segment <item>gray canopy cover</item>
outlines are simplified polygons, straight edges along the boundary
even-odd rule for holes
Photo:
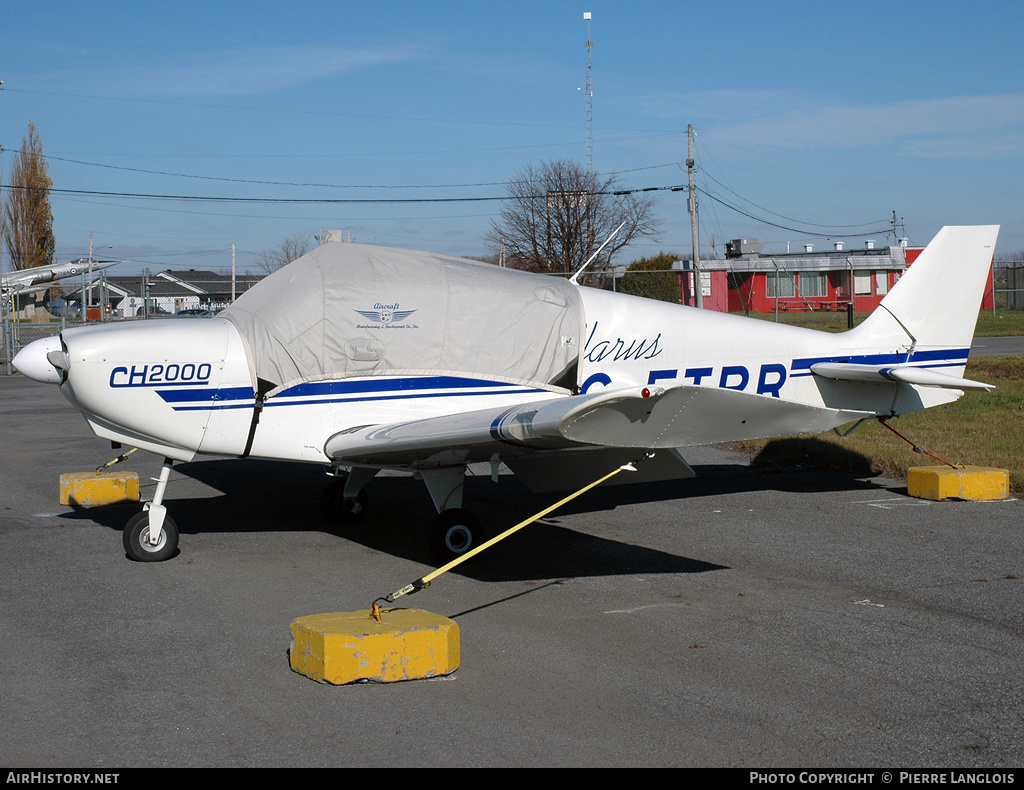
[[[330,241],[259,282],[220,314],[236,326],[246,343],[257,377],[272,385],[267,397],[302,382],[370,375],[457,375],[527,385],[554,391],[571,391],[576,387],[577,363],[583,336],[583,312],[577,288],[567,281],[431,253]]]

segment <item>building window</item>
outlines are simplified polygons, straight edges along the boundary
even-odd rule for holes
[[[795,286],[793,274],[788,272],[773,273],[767,274],[767,298],[786,298],[795,296]]]
[[[824,297],[828,295],[827,290],[827,279],[825,273],[801,273],[799,279],[800,294],[804,297]]]
[[[881,272],[876,272],[875,277],[876,294],[881,295],[885,295],[888,290],[888,273],[883,271]]]
[[[867,271],[856,271],[854,280],[855,282],[855,295],[862,296],[872,294],[871,272]]]

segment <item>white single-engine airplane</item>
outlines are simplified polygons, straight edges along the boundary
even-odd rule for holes
[[[69,262],[18,270],[3,274],[0,278],[0,290],[5,295],[20,295],[45,289],[50,287],[57,281],[81,274],[89,270],[89,261],[80,259]],[[94,273],[115,265],[119,261],[93,261],[91,269]]]
[[[58,385],[96,435],[165,456],[154,498],[125,528],[124,543],[129,558],[159,561],[175,554],[179,531],[162,505],[171,464],[205,454],[315,462],[330,467],[336,476],[321,500],[327,516],[338,521],[357,518],[368,504],[364,486],[383,468],[411,470],[423,477],[438,513],[432,540],[449,557],[468,551],[479,522],[461,506],[467,463],[505,463],[534,490],[552,490],[587,483],[650,450],[657,452],[646,473],[657,480],[693,474],[674,448],[752,438],[818,432],[860,419],[892,416],[953,401],[967,389],[987,389],[987,385],[962,378],[998,232],[998,226],[944,227],[871,315],[854,330],[833,334],[644,299],[443,255],[329,241],[256,285],[216,318],[70,329],[28,345],[13,362],[29,378]]]

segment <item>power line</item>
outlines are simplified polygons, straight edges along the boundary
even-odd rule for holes
[[[795,228],[780,224],[742,209],[701,187],[697,190],[711,198],[712,204],[717,203],[761,224],[797,233],[811,238],[847,238],[891,232],[891,224],[886,220],[878,220],[850,225],[826,225],[797,219],[770,210],[744,197],[727,185],[710,175],[706,169],[700,168],[701,176],[712,181],[741,201],[771,215],[790,222],[794,222],[806,226],[805,228]],[[721,172],[721,168],[698,138],[702,150]],[[873,228],[869,230],[864,229],[879,223],[887,223],[884,229]],[[855,233],[846,233],[845,230],[861,229]]]
[[[503,195],[499,196],[432,198],[278,198],[222,196],[178,195],[120,192],[93,190],[78,190],[49,187],[49,194],[133,199],[236,203],[295,204],[381,204],[398,203],[402,204],[488,202],[522,199],[522,196]],[[589,192],[593,196],[624,196],[642,192],[673,191],[681,188],[676,186],[661,186]],[[24,190],[39,189],[35,187],[2,185],[6,188]],[[526,195],[526,199],[545,200],[546,194]]]
[[[348,184],[331,184],[262,180],[212,176],[164,171],[86,161],[51,155],[44,156],[47,160],[59,161],[93,167],[144,174],[223,182],[273,186],[290,186],[307,188],[354,189],[440,189],[467,188],[491,186],[507,186],[510,181],[483,182],[456,184],[422,184],[400,185]],[[601,174],[601,176],[612,176],[624,173],[675,166],[676,162],[665,164]]]
[[[808,236],[814,236],[832,238],[847,238],[865,235],[870,235],[891,232],[891,226],[887,226],[881,229],[877,228],[856,233],[826,233],[819,229],[811,230],[804,228],[796,228],[780,224],[764,218],[759,217],[731,204],[714,194],[701,188],[697,190],[712,200],[740,214],[763,224]],[[842,225],[836,227],[840,230],[845,230]],[[828,226],[817,226],[822,229]],[[846,226],[851,227],[864,227],[862,226]]]
[[[63,189],[50,187],[49,192],[54,195],[99,197],[121,199],[164,200],[209,203],[273,204],[294,205],[369,205],[392,204],[432,204],[498,202],[524,198],[506,195],[494,196],[433,198],[282,198],[182,195]],[[852,226],[832,226],[838,233],[826,232],[822,229],[830,230],[829,226],[816,225],[814,229],[791,227],[760,217],[732,204],[710,191],[699,187],[695,189],[713,201],[740,214],[763,224],[803,235],[839,238],[885,233],[891,229],[887,226],[854,233],[842,232],[853,227],[863,228],[867,224]],[[685,186],[659,186],[591,192],[591,196],[624,196],[648,192],[671,191],[683,191]],[[28,190],[34,187],[3,185],[2,188]],[[525,199],[544,200],[546,195],[538,194],[525,197]],[[815,223],[802,223],[810,226]]]
[[[727,191],[741,200],[755,207],[772,215],[788,221],[795,222],[814,227],[837,228],[852,228],[865,227],[869,225],[875,225],[880,222],[884,222],[887,220],[876,220],[868,222],[849,225],[828,225],[810,222],[805,221],[783,215],[761,206],[748,199],[743,197],[727,186],[705,172],[703,175],[707,178],[713,181]]]

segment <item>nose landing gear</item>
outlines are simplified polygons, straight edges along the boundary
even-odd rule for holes
[[[165,457],[152,502],[146,503],[143,512],[137,514],[130,519],[123,531],[123,544],[127,555],[131,560],[141,562],[163,562],[177,554],[179,531],[176,524],[166,513],[166,509],[162,504],[173,460]]]

